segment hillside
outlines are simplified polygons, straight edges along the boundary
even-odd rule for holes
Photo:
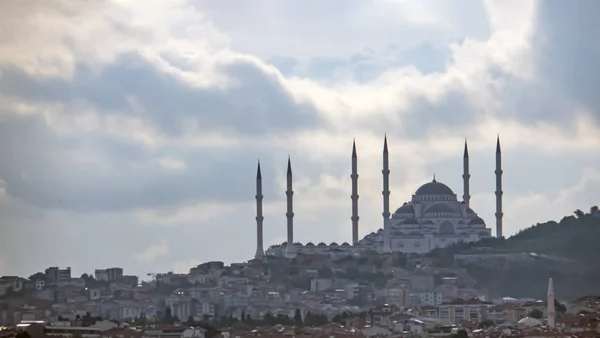
[[[600,215],[596,206],[587,213],[576,211],[576,216],[566,216],[559,222],[551,221],[534,225],[506,239],[488,239],[473,243],[461,243],[447,248],[437,249],[428,254],[439,266],[450,266],[455,264],[454,255],[484,248],[501,252],[514,252],[533,253],[534,261],[526,263],[506,262],[502,264],[470,264],[465,267],[479,284],[489,290],[496,296],[524,297],[529,296],[541,298],[545,295],[548,277],[552,276],[555,282],[557,296],[561,299],[569,299],[592,293],[600,294],[600,286],[596,282],[600,276]]]

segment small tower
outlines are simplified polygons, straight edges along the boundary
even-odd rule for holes
[[[387,135],[384,139],[383,160],[383,168],[382,172],[383,176],[383,214],[382,212],[383,220],[383,252],[391,252],[390,233],[389,225],[390,221],[390,200],[389,179],[390,175],[389,162],[389,156],[387,140]]]
[[[462,174],[463,182],[463,200],[468,208],[469,207],[470,207],[470,177],[469,162],[469,158],[467,140],[465,139],[464,149],[463,162],[463,176]]]
[[[503,172],[502,168],[501,149],[500,145],[499,136],[497,137],[496,158],[496,168],[495,172],[496,180],[496,189],[495,193],[496,197],[496,214],[495,212],[496,220],[496,237],[500,238],[503,237],[503,222],[502,224],[503,217],[502,198],[503,194],[502,187],[502,176]]]
[[[548,285],[547,298],[547,319],[548,327],[552,329],[556,328],[555,327],[556,313],[555,308],[555,296],[554,291],[553,280],[551,276],[549,279]]]
[[[357,161],[357,157],[355,141],[353,141],[352,158],[352,163],[351,161],[352,169],[351,179],[352,183],[352,193],[351,197],[352,203],[352,215],[351,219],[352,223],[352,244],[357,245],[359,240],[358,237],[358,223],[359,219],[358,212],[358,197],[359,199],[358,190],[358,184]]]
[[[287,210],[286,214],[287,222],[287,244],[285,256],[288,258],[294,258],[296,255],[296,251],[293,238],[293,219],[294,215],[293,208],[293,195],[294,193],[292,187],[292,176],[291,161],[288,156],[287,175],[287,188],[286,192],[287,200]]]
[[[264,256],[263,243],[263,218],[262,202],[263,198],[262,191],[262,177],[261,173],[260,162],[258,162],[256,178],[256,197],[255,195],[256,203],[256,218],[257,234],[257,238],[255,258],[259,258]]]

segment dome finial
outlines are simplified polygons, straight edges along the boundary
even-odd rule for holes
[[[433,178],[432,182],[436,182],[436,177],[434,172],[433,174]]]

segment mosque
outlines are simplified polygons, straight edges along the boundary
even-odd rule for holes
[[[463,195],[461,201],[450,187],[436,180],[434,176],[432,181],[424,184],[416,190],[410,201],[404,203],[391,215],[390,210],[390,197],[389,180],[390,174],[388,144],[385,137],[383,153],[383,223],[382,228],[359,239],[358,234],[358,160],[355,143],[353,144],[351,181],[352,187],[352,244],[345,242],[341,244],[333,243],[327,244],[323,243],[315,244],[310,242],[304,245],[293,241],[293,198],[291,162],[288,157],[286,194],[287,198],[287,242],[280,245],[274,245],[263,251],[262,179],[259,163],[257,171],[256,185],[257,229],[257,250],[255,255],[256,259],[265,255],[293,258],[298,254],[325,255],[336,257],[351,255],[359,255],[363,251],[422,253],[428,252],[435,248],[447,246],[460,241],[469,242],[491,237],[491,230],[470,206],[470,179],[468,145],[465,140],[463,163]],[[500,141],[498,137],[496,148],[496,215],[496,237],[502,237],[502,173]]]

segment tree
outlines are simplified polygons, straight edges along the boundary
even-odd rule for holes
[[[167,324],[172,325],[175,323],[175,318],[172,316],[171,309],[170,307],[166,307],[162,320],[163,324]]]
[[[19,332],[15,335],[15,338],[31,338],[31,336],[29,332],[24,330]]]
[[[541,310],[537,309],[533,309],[529,312],[528,316],[532,318],[538,319],[542,319],[543,317],[543,312]]]
[[[263,319],[264,323],[268,326],[272,326],[276,324],[276,318],[272,315],[270,311],[265,314]]]
[[[92,317],[90,312],[86,312],[82,319],[82,324],[80,324],[84,327],[87,327],[92,325],[96,322],[94,318]]]
[[[584,216],[585,214],[582,210],[578,209],[574,211],[575,216],[578,218],[580,218]]]
[[[190,315],[187,320],[185,324],[188,326],[195,326],[196,323],[194,317],[191,315]]]
[[[599,211],[599,207],[597,206],[592,206],[590,209],[590,213],[593,214],[598,213]]]
[[[319,314],[317,313],[313,313],[309,311],[305,314],[304,321],[304,325],[307,326],[316,327],[327,324],[328,323],[328,319],[326,315]]]
[[[555,299],[554,298],[554,303],[555,311],[559,313],[566,313],[566,306],[562,304]]]
[[[246,318],[245,309],[243,309],[240,317],[241,321],[245,321]]]
[[[303,325],[303,321],[301,313],[299,309],[297,309],[295,310],[294,319],[294,324],[298,327],[302,327]]]
[[[467,331],[464,329],[459,329],[455,335],[453,335],[454,337],[459,338],[467,338],[469,337]]]
[[[485,319],[487,320],[483,320],[478,324],[478,328],[484,328],[491,327],[495,325],[494,321],[490,319]]]

